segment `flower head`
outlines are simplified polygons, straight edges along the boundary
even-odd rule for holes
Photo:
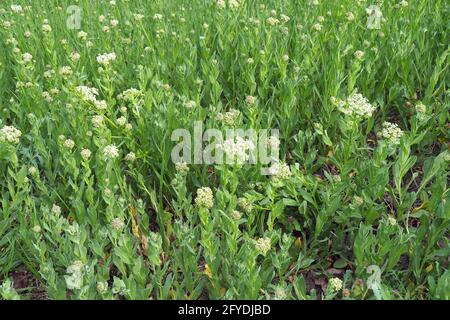
[[[72,150],[74,148],[75,144],[75,142],[71,139],[66,139],[63,144],[65,148],[70,149],[68,150]]]
[[[109,53],[105,53],[100,55],[96,57],[96,59],[99,64],[107,66],[108,65],[112,62],[116,60],[116,54],[113,52]]]
[[[376,134],[378,137],[385,140],[389,143],[393,145],[397,145],[400,143],[400,139],[403,134],[403,132],[396,123],[384,122],[382,125],[382,130]]]
[[[340,111],[346,115],[358,118],[370,118],[375,110],[377,108],[371,104],[365,97],[358,93],[355,93],[348,97],[346,101],[337,100],[335,99],[333,100],[338,107]]]
[[[124,228],[125,224],[123,220],[124,219],[118,218],[114,218],[111,222],[111,224],[112,228],[116,230],[120,230]]]
[[[272,174],[272,181],[277,182],[278,182],[289,179],[291,177],[292,173],[288,165],[284,163],[276,163],[272,165],[270,169],[270,173]]]
[[[80,153],[83,160],[88,161],[91,156],[91,151],[88,149],[82,149]]]
[[[328,284],[331,290],[335,292],[339,291],[341,290],[343,285],[343,281],[340,279],[335,277],[330,279]]]
[[[118,157],[119,155],[119,151],[117,147],[113,144],[106,146],[103,151],[103,156],[104,154],[105,159],[113,159]]]
[[[205,208],[210,209],[213,207],[214,203],[214,198],[212,190],[208,187],[202,187],[197,190],[197,197],[195,198],[195,202],[196,206]]]
[[[18,144],[20,140],[21,135],[22,135],[21,131],[12,126],[4,126],[0,131],[0,140],[1,142],[5,142],[13,144]]]
[[[187,164],[188,163],[182,162],[178,163],[175,164],[176,171],[181,173],[185,173],[189,172],[189,168]]]
[[[271,248],[271,239],[269,238],[260,238],[255,242],[255,246],[258,251],[265,256],[267,253]]]

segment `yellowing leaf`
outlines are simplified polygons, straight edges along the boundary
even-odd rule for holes
[[[210,278],[212,278],[212,273],[210,267],[209,268],[208,264],[205,264],[204,274],[205,274]]]
[[[302,247],[302,241],[300,237],[299,237],[295,240],[294,244],[296,248],[301,249]]]

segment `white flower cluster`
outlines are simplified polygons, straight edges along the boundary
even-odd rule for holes
[[[365,52],[360,50],[356,50],[358,51],[355,51],[354,56],[356,59],[361,60],[362,60],[365,55]]]
[[[240,5],[240,1],[238,0],[227,0],[229,8],[233,9],[237,9]],[[216,3],[219,8],[225,8],[226,6],[226,1],[224,0],[217,0],[217,2]]]
[[[112,228],[118,231],[119,231],[124,228],[125,224],[123,220],[124,219],[118,218],[114,218],[111,222],[111,224]]]
[[[336,292],[341,290],[343,286],[343,281],[341,279],[334,277],[336,278],[331,278],[328,283],[329,286],[332,291]]]
[[[59,74],[64,77],[68,77],[68,76],[72,75],[73,72],[71,67],[69,66],[64,66],[59,69]]]
[[[237,163],[242,164],[249,160],[251,151],[255,150],[255,145],[250,140],[246,140],[239,136],[238,135],[235,139],[231,138],[226,140],[221,145],[217,146],[224,151],[228,161],[232,161],[232,162],[236,161]]]
[[[292,173],[288,165],[284,163],[275,163],[270,167],[269,171],[272,176],[272,180],[275,182],[278,182],[289,179],[292,175]]]
[[[191,109],[195,108],[196,104],[196,102],[192,100],[188,100],[190,101],[186,101],[184,104],[184,105],[187,109]]]
[[[189,168],[187,164],[188,163],[182,162],[180,162],[175,164],[176,171],[180,173],[184,173],[182,174],[189,172]]]
[[[270,17],[266,19],[266,21],[269,25],[273,26],[278,24],[280,23],[279,19],[272,17]]]
[[[4,126],[0,131],[0,141],[2,142],[6,142],[14,144],[18,144],[20,140],[21,135],[22,135],[21,131],[12,126]]]
[[[134,162],[136,160],[136,156],[135,153],[131,152],[129,152],[125,157],[125,161],[130,162]]]
[[[255,242],[255,246],[258,251],[265,256],[267,253],[271,248],[271,239],[269,238],[260,238]]]
[[[246,97],[245,101],[248,106],[250,106],[254,105],[256,101],[256,97],[250,95],[246,96]]]
[[[98,95],[98,91],[96,88],[92,88],[85,86],[79,86],[75,89],[82,95],[83,100],[94,103],[96,100],[96,96]]]
[[[22,54],[22,63],[25,64],[29,64],[31,61],[32,63],[33,57],[30,53],[26,52],[27,53]]]
[[[106,109],[107,105],[105,100],[97,100],[98,90],[95,88],[93,88],[85,86],[78,86],[76,89],[78,93],[80,93],[84,101],[93,103],[96,107],[97,109],[102,110]]]
[[[92,125],[96,128],[99,128],[103,126],[104,122],[104,117],[101,115],[96,115],[92,117],[91,121]]]
[[[143,95],[142,91],[134,88],[130,88],[121,93],[118,97],[118,98],[128,102],[132,102],[140,99],[144,96]]]
[[[400,144],[400,139],[403,134],[403,132],[396,123],[384,122],[382,125],[382,130],[376,134],[378,137],[384,139],[391,144],[396,145]]]
[[[365,97],[358,93],[355,93],[348,97],[346,101],[338,100],[332,97],[332,102],[336,104],[341,112],[342,112],[346,115],[358,118],[370,118],[375,110],[377,108],[371,104]]]
[[[63,144],[64,147],[70,150],[72,150],[75,146],[75,142],[71,139],[66,139]]]
[[[236,221],[240,220],[242,216],[242,215],[239,211],[235,210],[231,213],[231,215],[232,219]]]
[[[83,160],[88,161],[91,156],[92,153],[91,152],[89,149],[82,149],[80,153],[80,154],[83,159]]]
[[[117,147],[113,144],[106,146],[103,151],[103,156],[104,154],[105,159],[114,159],[118,157],[119,157],[119,151]]]
[[[251,202],[251,201],[244,197],[238,199],[237,204],[244,212],[248,214],[249,212],[250,214],[253,209],[253,206]]]
[[[51,211],[52,213],[56,215],[60,215],[62,211],[61,207],[55,204],[53,204]]]
[[[208,187],[202,187],[197,190],[197,195],[195,199],[195,202],[196,206],[197,206],[209,209],[213,207],[214,203],[214,198],[212,190]]]
[[[226,125],[231,126],[236,124],[239,118],[241,113],[239,110],[235,109],[229,109],[231,110],[224,113],[221,113],[217,114],[216,119],[217,120],[222,122]]]
[[[99,64],[104,65],[108,65],[112,62],[116,60],[116,54],[113,52],[109,53],[105,53],[97,56],[96,59]]]

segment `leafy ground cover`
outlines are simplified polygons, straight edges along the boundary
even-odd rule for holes
[[[0,3],[0,293],[1,299],[450,299],[449,244],[450,204],[449,181],[449,5],[443,0],[380,1],[270,0],[191,0],[119,1],[68,0],[4,1]],[[272,175],[263,175],[259,164],[204,164],[172,163],[171,153],[177,142],[170,139],[175,129],[184,128],[192,132],[196,121],[209,129],[279,129],[279,137],[270,141],[278,148],[281,162],[272,168]],[[245,152],[247,144],[234,142],[232,152]]]

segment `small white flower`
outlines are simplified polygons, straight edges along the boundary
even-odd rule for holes
[[[14,144],[18,144],[20,140],[21,135],[22,135],[21,131],[12,126],[4,126],[0,131],[0,141]]]
[[[108,289],[108,285],[107,282],[101,281],[102,282],[98,282],[96,286],[96,289],[99,294],[104,294],[106,293]]]
[[[246,213],[251,213],[252,209],[253,211],[253,206],[251,202],[247,198],[243,197],[241,198],[239,198],[237,202],[238,206]]]
[[[70,66],[64,66],[59,69],[59,74],[64,77],[66,77],[70,76],[73,72]]]
[[[355,19],[355,17],[353,13],[349,11],[349,12],[346,13],[346,17],[348,21],[354,21]]]
[[[389,143],[393,145],[397,145],[400,144],[400,139],[403,134],[403,132],[396,123],[384,122],[382,125],[382,129],[381,131],[377,133],[377,136],[382,139],[384,139]]]
[[[177,172],[183,173],[187,173],[189,171],[189,167],[188,167],[187,163],[183,162],[179,162],[181,163],[176,163],[175,166]]]
[[[364,56],[365,54],[366,53],[360,50],[357,50],[354,54],[355,58],[359,60],[361,60]]]
[[[233,220],[237,221],[241,219],[242,215],[239,211],[235,210],[234,210],[231,215],[233,219]]]
[[[290,17],[286,15],[282,14],[280,14],[280,20],[284,23],[288,22],[290,19]]]
[[[370,118],[375,110],[376,108],[369,102],[367,98],[358,93],[354,93],[345,101],[338,100],[334,99],[332,100],[338,107],[340,111],[346,115],[351,116],[357,118]]]
[[[70,139],[66,139],[64,142],[64,147],[70,150],[72,150],[74,148],[75,144],[75,142],[74,141]]]
[[[330,279],[328,285],[329,285],[331,290],[335,292],[337,292],[341,290],[343,285],[343,281],[340,279],[335,277]]]
[[[256,97],[249,95],[247,95],[245,100],[246,104],[250,106],[254,105],[256,101]]]
[[[101,115],[96,115],[92,117],[91,121],[92,125],[96,128],[98,128],[102,126],[103,126],[104,121],[104,117]]]
[[[80,60],[81,56],[78,52],[72,52],[71,55],[71,60],[75,62]]]
[[[292,175],[292,173],[288,165],[284,163],[274,163],[270,168],[270,174],[272,175],[272,179],[274,182],[278,182],[289,179]]]
[[[119,118],[116,121],[116,123],[120,126],[124,126],[127,122],[127,118],[123,116]]]
[[[100,110],[104,110],[107,109],[107,104],[105,100],[97,100],[93,102],[95,103],[94,104],[96,108]]]
[[[255,246],[258,251],[265,256],[267,253],[271,248],[271,239],[269,238],[260,238],[255,242]]]
[[[116,60],[116,54],[113,52],[109,53],[105,53],[100,55],[96,57],[96,59],[99,64],[107,66],[108,65],[112,62]]]
[[[317,23],[313,25],[313,28],[317,31],[321,31],[322,29],[322,25],[319,23]]]
[[[103,154],[106,159],[113,159],[118,157],[119,155],[119,151],[117,147],[113,144],[109,145],[104,148]]]
[[[28,170],[28,173],[32,176],[34,177],[35,176],[38,174],[38,169],[34,166],[30,166]]]
[[[26,52],[27,53],[22,54],[22,63],[25,64],[29,64],[31,61],[32,63],[33,57],[30,53]]]
[[[88,149],[82,149],[80,153],[83,160],[88,161],[91,156],[91,151]]]
[[[61,207],[55,204],[53,204],[52,209],[51,208],[52,213],[56,215],[60,215],[61,213]]]
[[[79,86],[76,88],[77,92],[81,94],[83,100],[86,101],[94,103],[96,102],[96,96],[98,95],[98,91],[96,88],[92,88],[85,86]]]
[[[52,29],[50,25],[48,24],[43,24],[42,27],[42,31],[46,33],[48,33],[52,31]]]
[[[125,157],[125,161],[132,162],[134,162],[136,159],[136,155],[132,152],[128,153]]]
[[[205,208],[210,209],[214,206],[214,199],[212,190],[208,187],[204,187],[197,189],[197,195],[195,199],[195,202],[196,206]]]
[[[79,31],[77,34],[77,37],[83,40],[84,40],[86,39],[88,34],[87,33],[83,31]]]
[[[191,101],[187,101],[185,104],[185,107],[188,109],[192,109],[196,106],[196,102],[192,100],[189,100]]]
[[[391,215],[389,215],[388,218],[388,223],[392,226],[398,225],[397,224],[397,220]]]
[[[231,126],[237,124],[238,121],[241,113],[240,112],[239,110],[235,109],[230,109],[230,110],[224,113],[221,113],[216,116],[216,120],[221,121],[226,125]]]
[[[266,19],[266,21],[269,25],[273,26],[278,24],[281,22],[277,19],[278,18],[270,17]]]
[[[125,224],[123,220],[124,219],[118,218],[114,218],[111,223],[112,228],[116,230],[120,230],[124,228]]]

